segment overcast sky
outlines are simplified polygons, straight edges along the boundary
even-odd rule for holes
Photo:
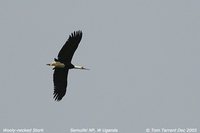
[[[200,90],[200,21],[200,1],[181,0],[171,1],[149,0],[117,0],[61,0],[57,1],[49,0],[8,0],[0,0],[0,59],[1,63],[0,76],[0,87],[1,91],[0,96],[0,133],[6,128],[12,128],[16,129],[23,128],[43,128],[45,133],[70,133],[70,128],[109,128],[107,129],[116,128],[121,133],[128,133],[133,132],[143,133],[148,128],[198,128],[200,131],[200,118],[199,114],[200,110],[199,98]],[[83,30],[83,38],[73,58],[72,63],[76,65],[82,65],[91,69],[90,71],[70,70],[68,77],[68,86],[66,96],[59,102],[53,101],[53,70],[45,65],[51,62],[57,55],[59,51],[71,33],[77,30]]]

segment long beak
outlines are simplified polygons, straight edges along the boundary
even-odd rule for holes
[[[49,64],[45,64],[49,66],[51,65]]]

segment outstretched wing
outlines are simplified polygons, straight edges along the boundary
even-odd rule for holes
[[[81,40],[82,36],[82,31],[76,31],[75,33],[75,31],[72,33],[71,34],[66,42],[60,51],[58,55],[58,60],[61,62],[66,63],[70,63],[72,59],[73,55],[77,48]]]
[[[53,76],[54,88],[54,98],[56,101],[60,101],[64,96],[66,92],[67,82],[67,80],[68,70],[61,68],[55,68]]]

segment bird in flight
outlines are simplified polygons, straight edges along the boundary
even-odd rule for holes
[[[72,64],[71,61],[74,54],[82,38],[82,31],[74,31],[69,37],[65,44],[63,46],[58,54],[58,59],[54,58],[54,61],[51,63],[46,65],[51,66],[52,66],[54,71],[53,77],[54,87],[54,93],[53,93],[55,101],[60,101],[64,97],[66,93],[67,83],[67,78],[69,69],[75,69],[90,70],[82,66],[77,66]]]

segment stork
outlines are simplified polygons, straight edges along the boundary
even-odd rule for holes
[[[63,46],[58,54],[58,58],[56,59],[55,57],[53,62],[49,64],[46,65],[51,66],[52,66],[54,71],[53,76],[54,89],[54,93],[53,93],[55,101],[60,101],[65,95],[66,94],[67,82],[68,73],[69,69],[73,69],[90,70],[82,66],[73,65],[71,62],[73,56],[82,38],[82,31],[74,31],[69,37],[65,44]]]

